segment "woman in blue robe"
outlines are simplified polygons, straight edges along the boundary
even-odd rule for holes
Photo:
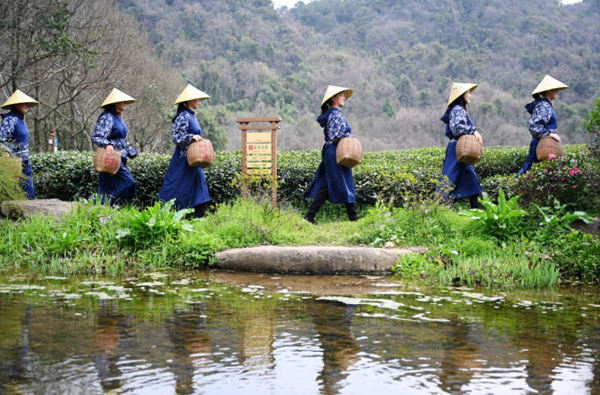
[[[204,173],[202,168],[189,166],[187,160],[187,152],[189,144],[202,139],[202,130],[196,118],[195,111],[199,108],[201,101],[209,98],[210,96],[189,84],[174,102],[178,105],[177,115],[173,118],[172,139],[176,147],[172,156],[159,196],[159,200],[165,202],[175,199],[175,206],[179,209],[193,207],[197,218],[204,217],[210,198]]]
[[[344,106],[345,102],[353,93],[352,89],[329,85],[321,104],[321,115],[317,118],[317,122],[324,130],[325,143],[322,149],[322,160],[305,196],[313,200],[304,218],[309,222],[316,224],[316,214],[327,199],[332,203],[344,203],[350,221],[357,221],[357,216],[355,205],[356,200],[355,193],[355,188],[351,169],[337,164],[336,155],[337,144],[343,137],[353,137],[351,133],[351,127],[341,113],[340,109]]]
[[[28,109],[39,104],[37,101],[17,89],[1,107],[10,109],[9,113],[1,114],[2,120],[0,127],[0,150],[6,152],[11,156],[20,158],[22,169],[22,187],[28,199],[35,199],[33,180],[32,166],[30,162],[29,142],[30,134],[25,121],[25,117]]]
[[[530,144],[529,153],[524,165],[519,171],[517,175],[523,174],[529,170],[534,163],[538,162],[536,151],[540,138],[548,136],[555,139],[556,141],[560,141],[560,137],[557,133],[557,118],[553,106],[553,102],[556,98],[560,90],[568,89],[568,86],[548,75],[546,75],[532,93],[534,101],[526,105],[525,107],[531,116],[529,123],[529,130],[532,136],[532,140]]]
[[[136,185],[134,180],[126,166],[128,158],[134,158],[138,155],[138,151],[130,146],[126,138],[128,133],[128,129],[122,119],[122,114],[128,104],[134,103],[135,99],[115,88],[111,92],[101,106],[103,112],[98,118],[92,138],[92,142],[98,146],[105,148],[107,156],[111,156],[118,150],[121,156],[121,164],[119,170],[114,176],[106,173],[99,173],[99,180],[98,195],[100,195],[103,203],[106,201],[112,205],[123,204],[130,202],[136,196]]]
[[[437,189],[445,199],[449,197],[454,199],[469,198],[471,208],[478,208],[478,197],[482,192],[479,180],[472,165],[464,163],[459,163],[456,156],[456,147],[459,137],[463,135],[475,135],[478,140],[482,143],[482,138],[468,114],[468,105],[471,100],[471,93],[479,85],[473,84],[453,83],[447,109],[441,119],[445,124],[445,134],[450,140],[447,146],[442,172],[443,176],[440,187]]]

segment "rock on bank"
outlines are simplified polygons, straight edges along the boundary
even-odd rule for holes
[[[419,248],[405,249],[389,249],[365,247],[308,246],[289,247],[267,246],[233,249],[217,253],[217,261],[215,268],[240,271],[291,274],[379,274],[388,273],[399,257],[419,251]]]

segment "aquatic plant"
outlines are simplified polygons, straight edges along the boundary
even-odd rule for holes
[[[551,286],[558,283],[560,271],[558,265],[552,261],[545,258],[545,254],[538,250],[528,253],[514,247],[505,252],[496,251],[492,254],[487,253],[476,256],[462,256],[456,252],[452,258],[431,253],[401,258],[393,268],[393,272],[402,277],[415,278],[436,282],[443,285],[468,286],[539,288]]]

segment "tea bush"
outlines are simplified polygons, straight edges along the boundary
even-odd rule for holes
[[[600,161],[600,96],[598,96],[594,105],[594,106],[584,121],[583,125],[588,133],[592,134],[593,138],[592,142],[589,145],[589,149],[591,154],[596,161]]]
[[[398,151],[366,152],[362,163],[353,169],[358,206],[372,206],[379,198],[396,206],[408,206],[432,198],[440,175],[445,152],[444,148],[424,148]],[[92,167],[93,152],[60,151],[56,153],[39,153],[31,155],[37,198],[56,198],[67,201],[89,198],[97,192],[98,175]],[[304,150],[300,151],[279,151],[278,156],[278,200],[303,209],[307,207],[304,195],[316,171],[321,159],[321,150]],[[514,176],[525,160],[528,147],[485,147],[483,159],[474,166],[484,189],[493,199],[497,198],[499,189],[503,189],[510,198],[517,192],[513,190]],[[137,205],[143,207],[153,205],[157,198],[172,155],[145,153],[128,161],[127,166],[137,183]],[[208,187],[213,203],[230,202],[239,196],[239,187],[233,182],[241,172],[241,150],[216,152],[214,165],[205,171]],[[576,145],[564,147],[570,157],[579,157],[585,146]],[[530,182],[528,187],[533,192],[537,186]],[[592,191],[590,181],[587,181],[588,191]],[[536,174],[535,165],[530,174]]]

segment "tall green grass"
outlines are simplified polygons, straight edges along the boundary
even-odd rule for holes
[[[432,280],[444,285],[546,287],[564,280],[598,281],[600,242],[598,238],[565,228],[548,234],[545,221],[528,216],[517,234],[511,234],[508,239],[495,237],[497,232],[488,232],[485,222],[461,215],[451,208],[432,202],[400,208],[380,203],[361,213],[359,221],[353,222],[325,217],[317,227],[303,220],[303,213],[293,208],[273,207],[267,199],[239,199],[215,206],[203,219],[193,219],[187,211],[173,211],[171,204],[150,206],[141,211],[135,207],[111,208],[92,201],[78,204],[73,211],[59,221],[40,216],[14,222],[8,221],[0,223],[0,270],[21,269],[54,274],[99,273],[118,275],[143,270],[155,270],[169,267],[182,268],[198,268],[212,265],[217,252],[227,249],[267,245],[293,246],[304,245],[386,246],[406,247],[423,246],[428,253],[410,255],[399,261],[394,270],[397,275],[410,278]]]

